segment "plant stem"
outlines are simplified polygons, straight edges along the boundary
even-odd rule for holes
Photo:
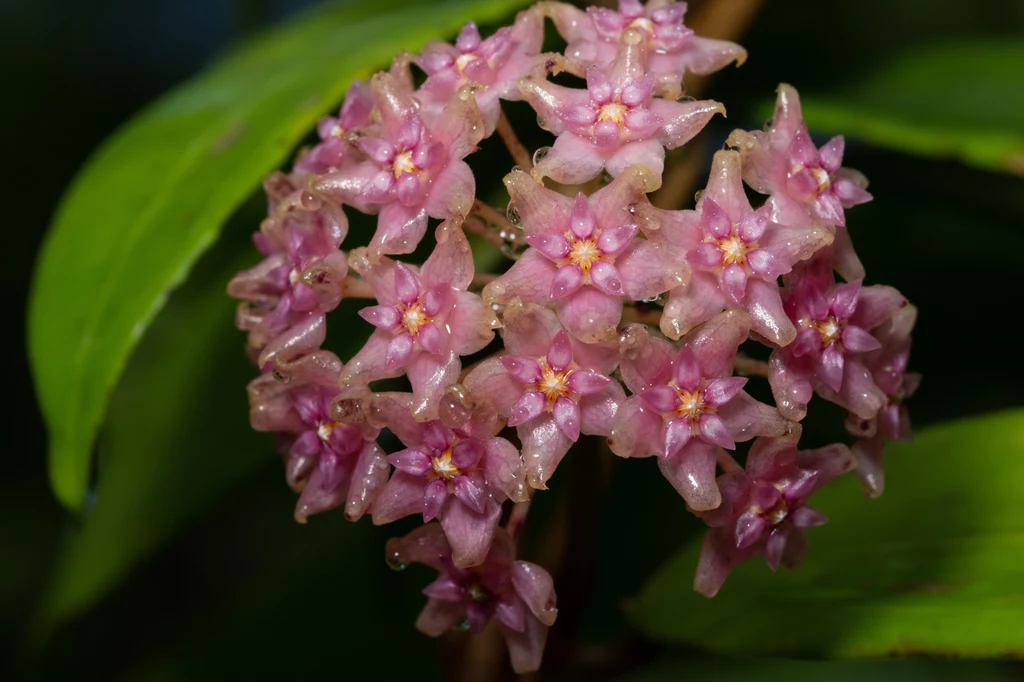
[[[520,142],[509,121],[504,111],[502,109],[497,125],[496,130],[516,164],[524,170],[528,172],[532,169],[532,158],[525,146]]]

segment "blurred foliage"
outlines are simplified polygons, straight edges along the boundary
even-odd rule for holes
[[[989,42],[972,45],[950,45],[914,51],[859,82],[835,93],[804,101],[804,114],[809,124],[823,130],[835,130],[878,146],[927,156],[954,157],[979,167],[1024,176],[1024,41],[1002,43]],[[935,95],[952,88],[942,106],[936,106]]]
[[[73,521],[62,515],[43,482],[39,426],[27,400],[17,406],[12,480],[0,489],[0,531],[6,559],[0,563],[0,654],[21,646],[19,674],[44,679],[162,680],[367,675],[433,679],[452,658],[412,627],[430,571],[391,574],[381,559],[384,539],[406,529],[347,524],[339,513],[317,516],[304,528],[291,521],[294,495],[285,487],[271,437],[244,428],[246,364],[222,286],[231,269],[258,257],[243,233],[256,228],[261,199],[257,194],[145,333],[111,400],[109,420],[100,433],[94,504]],[[873,282],[893,283],[921,308],[912,365],[926,380],[909,407],[918,425],[1022,404],[1006,301],[1019,288],[1015,274],[1024,217],[1024,189],[1019,178],[895,152],[863,123],[896,113],[917,132],[936,126],[952,137],[1020,133],[1020,62],[979,59],[970,66],[915,55],[1020,52],[1024,7],[1018,0],[875,0],[830,4],[824,19],[820,0],[766,2],[744,43],[751,59],[718,75],[707,94],[728,104],[730,117],[703,133],[713,149],[733,126],[758,127],[778,81],[799,87],[818,133],[847,133],[847,164],[868,174],[876,201],[850,212],[851,233]],[[389,11],[375,32],[323,26],[324,35],[346,35],[315,58],[309,45],[299,79],[313,98],[272,104],[287,120],[257,119],[213,162],[174,177],[166,157],[141,158],[115,171],[138,189],[96,185],[91,196],[81,188],[118,146],[110,142],[71,192],[88,212],[79,246],[38,275],[37,286],[50,288],[55,330],[44,335],[49,393],[41,396],[55,422],[72,400],[89,409],[75,425],[77,466],[63,497],[73,501],[85,491],[90,444],[120,369],[158,302],[270,167],[283,162],[316,118],[336,105],[349,78],[444,29],[450,35],[466,15],[436,13],[437,4],[380,0],[312,14]],[[1009,665],[924,661],[821,664],[706,657],[674,644],[655,644],[631,631],[624,614],[657,567],[704,531],[650,462],[596,460],[571,457],[531,512],[526,557],[543,562],[553,553],[561,609],[540,679],[678,679],[685,674],[743,678],[1005,679]],[[661,584],[687,604],[671,614],[671,628],[714,635],[701,645],[751,656],[790,636],[777,595],[816,576],[846,595],[887,585],[816,572],[815,561],[850,571],[872,559],[904,572],[909,585],[937,585],[989,560],[1018,581],[1024,548],[1007,547],[1002,565],[991,554],[968,555],[972,540],[943,546],[943,531],[997,530],[1010,521],[983,515],[990,505],[970,495],[992,488],[997,505],[1022,478],[1007,441],[1001,454],[976,454],[983,435],[954,451],[942,436],[956,425],[921,433],[911,450],[889,454],[889,489],[882,500],[864,501],[851,478],[820,494],[832,522],[811,532],[811,555],[802,571],[773,575],[756,560],[736,571],[714,602],[690,594],[695,554]],[[211,3],[159,2],[126,16],[113,0],[66,3],[21,4],[12,20],[0,22],[2,46],[23,105],[4,112],[7,129],[20,132],[8,149],[39,182],[21,183],[12,224],[36,226],[87,149],[170,79],[185,76],[221,16]],[[899,608],[925,599],[936,624],[973,608],[966,597],[1017,593],[990,575],[950,592],[906,592],[892,601],[876,635],[894,635]],[[160,260],[130,254],[122,239],[149,193],[170,192],[176,177],[193,195],[191,222],[180,218],[188,203],[172,194],[147,241]],[[110,346],[80,335],[88,289],[71,277],[79,271],[137,301],[134,308],[88,301],[93,315],[113,314],[120,326],[99,329]],[[818,643],[863,642],[873,618],[828,604],[815,611]],[[174,102],[195,101],[214,76],[207,75],[158,101],[118,136],[126,136]],[[908,544],[887,565],[876,542],[859,555],[850,538],[883,538],[937,542],[916,555]],[[249,105],[300,86],[261,78],[230,87]],[[944,642],[977,643],[990,630],[979,617],[962,617]],[[153,66],[151,57],[187,31],[194,51],[168,67]],[[103,352],[88,382],[69,374],[75,346]],[[463,3],[477,20],[499,20],[511,5],[479,0]],[[284,3],[238,1],[249,27]],[[31,261],[21,258],[2,275],[20,296]],[[202,156],[242,119],[229,117],[197,144]],[[115,280],[95,259],[111,253],[136,269]],[[528,145],[539,144],[528,110],[509,108]],[[842,435],[838,414],[835,428],[808,423],[808,438],[821,443]],[[42,228],[14,231],[16,249],[31,250]],[[172,4],[180,16],[166,38],[156,34]],[[844,107],[833,122],[813,110],[816,101]],[[160,144],[165,155],[187,146],[170,136]],[[23,365],[14,367],[16,389],[28,385]],[[949,453],[932,463],[921,443]],[[234,56],[209,73],[229,74]],[[73,111],[75,135],[54,134],[68,126]],[[353,55],[362,40],[373,57]],[[289,42],[270,33],[263,46]],[[251,47],[254,64],[269,55]],[[25,637],[30,613],[36,639]],[[904,152],[934,152],[903,144]]]

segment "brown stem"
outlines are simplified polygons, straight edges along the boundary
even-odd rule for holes
[[[500,250],[504,250],[507,246],[507,242],[493,229],[482,221],[472,216],[465,219],[463,223],[463,227],[467,232],[481,237]]]
[[[686,24],[698,35],[706,37],[727,40],[735,40],[745,33],[753,21],[764,0],[710,0],[699,4],[687,18]],[[710,81],[710,76],[695,76],[689,73],[686,84],[686,94],[699,98],[705,92]]]
[[[351,276],[346,276],[340,284],[344,298],[356,298],[375,299],[376,295],[369,283],[367,281]]]
[[[769,373],[769,366],[767,362],[758,360],[742,355],[737,355],[734,361],[734,368],[737,373],[749,376],[756,376],[768,378]]]
[[[502,109],[497,125],[496,130],[516,164],[524,170],[528,172],[532,169],[532,158],[525,146],[520,142],[509,121],[504,111]]]
[[[663,311],[661,307],[657,306],[633,305],[626,305],[623,309],[623,313],[622,318],[623,322],[632,322],[652,325],[657,327],[660,323]]]
[[[509,518],[506,524],[506,529],[513,540],[516,540],[526,520],[532,499],[523,502],[519,502],[513,505]]]
[[[476,199],[471,210],[471,214],[475,214],[486,223],[507,232],[515,228],[502,213],[493,207],[478,199]]]
[[[727,452],[721,448],[717,448],[717,460],[718,464],[725,473],[740,473],[744,471],[743,467]]]

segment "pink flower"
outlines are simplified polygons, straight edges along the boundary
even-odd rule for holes
[[[342,365],[335,355],[327,351],[317,351],[287,366],[288,380],[283,380],[268,371],[249,383],[250,412],[253,428],[259,431],[275,431],[285,434],[287,480],[292,488],[301,494],[295,509],[295,519],[304,524],[308,516],[346,504],[345,518],[353,522],[368,511],[388,478],[389,471],[384,453],[375,442],[380,430],[338,423],[331,417],[331,403],[337,390],[337,377]]]
[[[870,201],[872,197],[866,190],[867,180],[859,171],[841,167],[845,141],[842,136],[834,137],[818,150],[812,141],[802,116],[798,92],[791,86],[782,83],[779,87],[775,111],[769,132],[734,130],[727,143],[738,148],[743,155],[744,178],[755,190],[770,196],[767,202],[774,222],[794,227],[818,224],[826,226],[836,232],[834,252],[836,270],[848,281],[864,278],[864,270],[846,233],[844,209]]]
[[[880,348],[882,344],[869,332],[908,303],[894,288],[878,285],[863,288],[860,281],[835,285],[827,253],[800,265],[788,278],[783,298],[787,314],[798,328],[796,340],[788,346],[774,350],[769,361],[769,380],[779,411],[788,418],[799,422],[805,416],[807,404],[813,392],[848,409],[862,419],[872,419],[887,402],[884,392],[876,386],[865,363],[865,354]]]
[[[912,438],[909,414],[904,401],[915,393],[922,377],[918,373],[907,372],[911,343],[911,333],[917,318],[917,307],[908,304],[874,330],[873,334],[882,346],[864,357],[864,361],[877,387],[885,394],[887,401],[873,419],[865,420],[852,413],[847,422],[847,429],[860,437],[851,450],[857,463],[857,472],[868,495],[875,498],[882,494],[885,483],[882,458],[884,444],[891,441],[908,441]]]
[[[439,113],[451,103],[460,89],[468,83],[474,84],[474,95],[482,116],[485,137],[494,131],[501,112],[500,99],[513,101],[521,99],[517,84],[520,78],[530,74],[542,77],[550,56],[539,54],[543,37],[543,17],[537,5],[519,13],[513,25],[500,28],[494,35],[482,40],[475,22],[467,22],[453,45],[440,41],[432,41],[426,44],[416,62],[429,76],[416,94],[426,109]]]
[[[797,425],[792,432],[781,438],[759,438],[751,448],[745,472],[724,474],[719,480],[724,503],[717,509],[702,516],[712,528],[705,537],[694,583],[694,589],[707,597],[715,596],[734,565],[760,553],[774,572],[781,563],[792,568],[801,562],[806,552],[804,529],[825,524],[827,520],[821,513],[806,505],[807,498],[835,477],[852,469],[853,461],[848,448],[840,443],[819,449],[797,452],[796,445],[801,432]]]
[[[498,321],[493,311],[475,294],[465,291],[472,280],[474,269],[470,247],[458,223],[447,222],[437,228],[437,245],[421,269],[383,257],[374,265],[363,249],[352,250],[351,265],[371,284],[379,304],[362,309],[359,315],[377,328],[341,373],[342,395],[347,398],[364,393],[369,382],[407,374],[415,397],[415,415],[422,420],[437,418],[437,400],[445,387],[457,381],[461,367],[459,357],[482,350],[493,338]]]
[[[616,58],[606,67],[591,66],[586,70],[587,90],[568,88],[533,77],[523,79],[519,85],[524,97],[538,113],[541,125],[558,136],[553,147],[541,159],[539,154],[533,174],[539,181],[548,176],[561,183],[578,184],[591,180],[604,169],[614,178],[630,166],[638,163],[652,171],[647,191],[660,187],[666,148],[673,149],[686,143],[702,130],[715,113],[725,113],[722,104],[712,101],[681,101],[653,98],[655,78],[647,72],[647,45],[643,31],[629,28],[623,35]]]
[[[412,413],[412,395],[380,392],[371,398],[369,407],[374,425],[387,426],[408,448],[387,456],[387,460],[395,470],[374,505],[373,520],[378,526],[414,514],[422,514],[425,522],[438,518],[454,553],[453,561],[460,567],[473,566],[483,562],[501,516],[501,503],[510,498],[526,499],[522,485],[521,462],[518,450],[509,441],[494,436],[492,432],[477,429],[469,432],[453,429],[439,420],[416,422]]]
[[[312,183],[315,188],[336,200],[379,214],[377,229],[367,252],[372,261],[382,254],[404,254],[413,252],[425,233],[428,217],[443,219],[467,216],[475,196],[475,179],[469,167],[462,159],[475,149],[483,134],[478,108],[470,96],[454,98],[444,113],[431,120],[422,115],[409,87],[390,73],[377,73],[371,81],[375,105],[380,114],[380,124],[354,130],[348,134],[369,160],[320,177]]]
[[[656,76],[658,93],[673,100],[682,94],[682,80],[686,72],[704,75],[717,71],[733,61],[740,65],[746,60],[746,51],[735,43],[696,36],[683,22],[688,3],[663,0],[652,0],[644,6],[637,0],[620,0],[618,11],[602,7],[589,7],[584,11],[566,3],[556,2],[548,3],[547,10],[559,32],[569,43],[565,53],[571,67],[577,64],[576,71],[591,65],[604,66],[611,62],[624,33],[631,29],[641,31],[652,55],[648,71]]]
[[[524,303],[556,304],[559,318],[570,334],[587,343],[613,340],[622,313],[623,297],[638,300],[655,296],[686,281],[687,272],[684,264],[676,262],[652,243],[635,237],[638,231],[629,212],[629,206],[645,200],[645,169],[633,166],[612,182],[589,197],[579,193],[574,201],[544,187],[522,170],[515,170],[504,178],[511,197],[510,209],[520,216],[529,247],[506,273],[486,286],[482,295],[488,304],[506,304],[518,296]]]
[[[467,629],[478,635],[492,618],[497,621],[508,646],[513,669],[517,674],[539,670],[548,629],[557,617],[556,598],[552,579],[545,569],[533,563],[515,560],[516,551],[514,542],[502,528],[497,531],[491,548],[482,564],[472,568],[460,568],[453,563],[451,547],[437,524],[427,524],[416,529],[402,538],[390,539],[386,549],[386,559],[391,566],[403,567],[411,563],[422,563],[439,571],[439,577],[422,591],[429,600],[415,623],[418,629],[428,635],[437,637],[452,629]]]
[[[352,161],[352,148],[345,139],[350,130],[370,126],[370,114],[374,104],[369,85],[364,81],[356,80],[350,85],[339,113],[337,117],[325,116],[318,122],[317,131],[321,141],[298,159],[294,165],[294,173],[305,175],[318,175],[337,172],[343,169],[347,163]],[[361,160],[363,155],[357,154]]]
[[[719,151],[715,155],[709,182],[693,211],[663,211],[647,205],[638,205],[637,214],[641,226],[650,239],[689,263],[693,273],[689,283],[670,292],[661,321],[661,329],[669,338],[677,339],[693,327],[727,308],[742,308],[750,314],[754,332],[773,344],[783,346],[795,339],[796,331],[783,309],[777,278],[791,270],[794,263],[807,258],[832,240],[831,232],[822,227],[785,227],[769,221],[769,208],[752,209],[744,191],[739,153],[732,151]]]
[[[734,449],[736,440],[744,441],[760,435],[780,435],[787,427],[775,409],[754,400],[742,390],[748,379],[732,376],[737,349],[749,332],[750,318],[741,311],[726,311],[690,333],[678,351],[669,342],[653,337],[643,325],[629,325],[621,335],[622,358],[620,368],[624,384],[633,393],[616,413],[608,443],[614,454],[625,457],[659,456],[659,468],[693,510],[701,511],[716,508],[721,500],[715,481],[718,448]]]
[[[253,268],[239,272],[228,284],[227,291],[229,295],[243,300],[238,309],[236,325],[249,333],[248,344],[260,367],[281,362],[319,347],[325,336],[325,313],[335,308],[342,298],[341,283],[346,275],[348,266],[345,253],[338,248],[349,230],[344,211],[307,190],[293,188],[290,181],[280,178],[292,191],[274,202],[272,215],[263,221],[260,232],[254,234],[254,243],[267,258]]]
[[[608,377],[618,363],[618,349],[616,344],[585,344],[567,334],[552,311],[534,304],[525,305],[516,299],[505,308],[502,335],[508,355],[486,359],[468,374],[463,383],[475,396],[490,401],[501,415],[509,417],[508,426],[516,426],[522,449],[528,483],[532,488],[546,489],[546,482],[580,434],[606,436],[610,434],[611,420],[625,396],[620,384]]]

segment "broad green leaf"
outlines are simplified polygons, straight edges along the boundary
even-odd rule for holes
[[[987,661],[911,660],[856,661],[819,661],[739,659],[696,655],[668,656],[648,666],[616,679],[620,682],[677,682],[681,680],[710,679],[716,682],[821,682],[861,682],[868,679],[874,682],[960,682],[966,679],[976,682],[1009,682],[1017,678],[1010,664]]]
[[[366,76],[401,50],[413,50],[431,38],[451,35],[465,20],[490,21],[507,16],[522,0],[449,0],[412,4],[395,0],[360,0],[325,6],[243,47],[203,74],[154,103],[103,145],[78,177],[59,208],[35,274],[29,318],[30,354],[37,390],[50,435],[50,478],[58,498],[71,509],[81,508],[90,471],[90,452],[111,392],[131,352],[172,288],[186,279],[192,263],[214,241],[224,220],[257,185],[263,174],[280,165],[321,114],[337,103],[352,79]]]
[[[860,83],[845,87],[833,95],[805,96],[803,103],[805,118],[811,126],[862,138],[871,144],[919,155],[956,158],[975,166],[1024,176],[1024,42],[1014,41],[1009,43],[953,44],[911,52]]]
[[[55,626],[87,610],[129,573],[135,564],[158,549],[174,534],[257,468],[273,463],[273,438],[249,428],[245,387],[256,371],[241,351],[243,335],[231,326],[234,304],[220,292],[243,261],[239,259],[211,277],[202,266],[188,284],[174,294],[145,336],[112,397],[108,418],[99,440],[99,480],[91,508],[68,534],[32,632],[38,645]]]
[[[689,643],[724,654],[851,658],[906,654],[982,657],[1021,656],[1024,651],[1024,591],[1024,504],[1024,409],[948,423],[920,430],[912,443],[891,445],[886,456],[887,488],[881,499],[869,500],[860,494],[856,478],[848,475],[816,494],[811,503],[830,518],[828,525],[808,531],[809,555],[802,567],[773,574],[758,557],[735,568],[717,597],[709,600],[691,591],[700,538],[671,559],[650,581],[634,604],[633,621],[654,638]]]

